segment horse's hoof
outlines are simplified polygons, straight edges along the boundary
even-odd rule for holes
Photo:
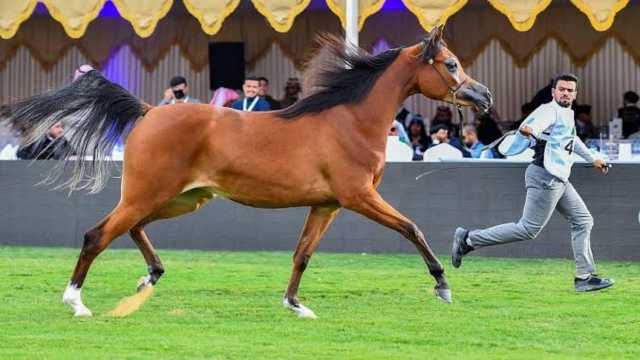
[[[81,290],[72,285],[68,285],[63,294],[63,303],[69,306],[73,309],[75,317],[88,317],[93,316],[91,312],[83,303],[81,299]]]
[[[139,280],[138,279],[136,292],[138,293],[142,292],[145,288],[149,286],[153,286],[153,285],[150,280],[150,276],[145,276],[147,277],[141,277]]]
[[[438,287],[434,288],[434,292],[437,298],[447,303],[452,303],[452,293],[450,289],[446,288],[436,288]]]
[[[92,313],[88,308],[84,307],[83,308],[79,308],[75,310],[74,316],[77,317],[92,317]]]
[[[314,312],[310,309],[299,303],[295,304],[291,304],[286,298],[283,301],[283,303],[284,307],[294,312],[298,317],[302,318],[317,319],[317,317]]]

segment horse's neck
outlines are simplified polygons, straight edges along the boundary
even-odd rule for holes
[[[372,89],[360,106],[358,110],[358,121],[370,128],[375,128],[381,131],[386,135],[398,109],[415,88],[414,72],[406,60],[401,54],[377,80]]]

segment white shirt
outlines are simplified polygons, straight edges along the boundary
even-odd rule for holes
[[[536,139],[546,141],[546,145],[544,149],[544,168],[553,175],[563,181],[567,181],[569,177],[574,160],[571,153],[575,152],[589,162],[593,162],[595,159],[588,149],[576,134],[575,126],[574,113],[570,107],[562,107],[555,100],[541,105],[524,120],[521,126],[528,126],[531,130],[532,134]]]

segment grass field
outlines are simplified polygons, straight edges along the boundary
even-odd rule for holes
[[[84,301],[94,313],[94,318],[76,319],[61,302],[61,296],[77,256],[78,249],[57,249],[0,247],[0,359],[30,358],[49,359],[153,358],[268,359],[369,359],[599,358],[638,358],[640,354],[640,263],[599,262],[600,272],[618,280],[613,288],[598,293],[576,294],[572,288],[573,263],[568,260],[527,260],[468,258],[461,269],[453,269],[445,258],[449,280],[453,290],[454,302],[451,306],[438,301],[432,294],[433,281],[425,275],[424,267],[418,255],[399,255],[315,254],[302,282],[300,299],[320,316],[318,320],[299,319],[281,307],[281,298],[290,274],[290,254],[273,252],[255,253],[159,251],[167,272],[158,285],[152,298],[136,313],[126,318],[115,318],[104,315],[123,297],[133,293],[136,281],[146,270],[141,254],[132,250],[109,250],[98,258],[83,289]]]

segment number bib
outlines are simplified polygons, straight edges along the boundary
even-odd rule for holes
[[[574,160],[572,155],[574,150],[574,141],[576,134],[575,124],[573,112],[570,108],[564,108],[559,106],[553,102],[556,116],[555,120],[551,126],[544,131],[541,137],[546,143],[544,154],[544,165],[545,169],[555,176],[564,181],[568,180]]]

